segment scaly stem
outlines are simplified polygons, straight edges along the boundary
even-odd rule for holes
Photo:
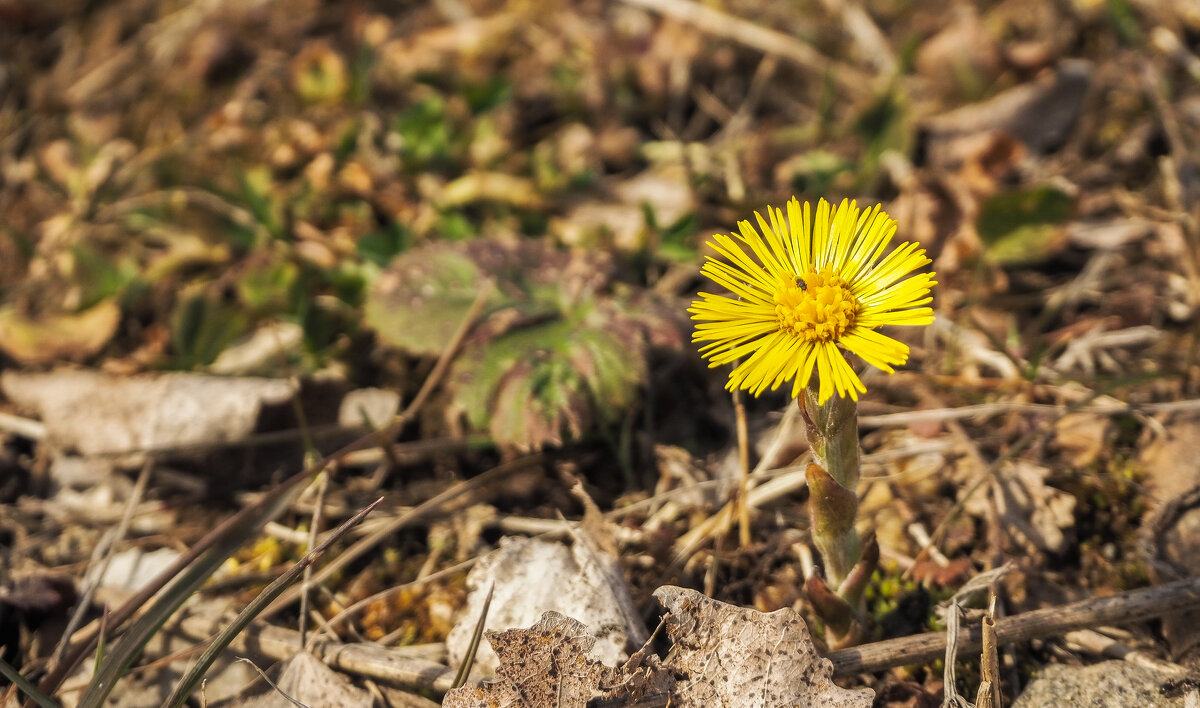
[[[815,462],[828,472],[840,485],[852,491],[856,490],[859,479],[859,445],[857,423],[857,403],[852,399],[834,395],[822,405],[818,404],[818,389],[815,377],[800,399],[801,411],[804,416],[808,438]]]
[[[856,405],[855,400],[834,395],[823,404],[818,404],[818,392],[815,379],[799,400],[815,464],[810,466],[807,475],[810,491],[810,506],[813,539],[824,560],[826,579],[831,590],[841,596],[841,585],[862,558],[862,548],[854,524],[857,511],[857,486],[859,479],[859,463]],[[843,597],[852,604],[857,604],[857,597]]]

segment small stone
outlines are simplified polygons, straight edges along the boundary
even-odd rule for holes
[[[1135,705],[1141,708],[1185,708],[1185,693],[1169,694],[1161,689],[1175,677],[1164,673],[1123,661],[1109,661],[1089,666],[1049,665],[1043,668],[1013,704],[1013,708],[1056,708],[1069,705],[1075,708],[1128,708]]]

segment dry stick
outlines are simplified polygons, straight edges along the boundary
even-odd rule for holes
[[[309,645],[308,650],[321,661],[331,668],[359,676],[385,681],[389,684],[444,693],[452,687],[455,671],[438,662],[408,657],[372,643],[315,642]],[[267,625],[239,634],[229,646],[235,652],[253,654],[277,660],[287,659],[303,649],[298,631]],[[197,616],[184,616],[176,627],[177,631],[193,641],[205,641],[221,628],[220,618]]]
[[[28,439],[38,441],[46,437],[46,425],[40,421],[0,412],[0,430],[7,431]]]
[[[742,549],[749,548],[751,541],[750,517],[748,501],[750,466],[749,461],[749,452],[748,429],[745,407],[741,395],[740,389],[735,389],[732,395],[735,413],[738,455],[740,477],[737,489],[737,499],[739,530],[739,541]]]
[[[323,522],[322,515],[328,487],[329,476],[325,470],[319,474],[319,484],[307,541],[307,550],[310,551],[318,546],[318,536],[320,527]],[[306,635],[307,629],[309,602],[309,591],[312,581],[313,568],[311,564],[305,568],[300,586],[301,590],[301,608],[299,614],[299,631],[302,638]]]
[[[413,419],[421,406],[440,382],[467,334],[483,310],[493,286],[490,281],[485,281],[466,316],[412,402],[385,430],[360,438],[289,478],[278,486],[286,487],[300,482],[317,474],[333,463],[354,452],[376,446],[381,441],[395,436]],[[269,503],[270,495],[264,495],[259,501],[244,508],[204,536],[115,611],[105,617],[110,634],[127,621],[173,578],[194,562],[200,555],[262,505]],[[50,696],[56,691],[66,677],[97,644],[100,624],[94,622],[71,639],[80,642],[74,651],[65,652],[66,658],[51,669],[39,684],[38,689]],[[25,705],[30,708],[33,701],[27,701]]]
[[[1020,412],[1054,414],[1085,413],[1110,416],[1137,413],[1168,413],[1200,411],[1200,399],[1141,404],[1115,403],[1093,406],[1084,406],[1100,394],[1094,394],[1081,403],[1066,407],[1055,405],[1007,402],[981,404],[951,408],[934,409],[888,414],[859,416],[859,428],[877,428],[905,426],[918,423],[941,422],[966,418],[991,416],[1009,412]]]
[[[981,680],[976,699],[977,708],[1002,708],[1002,696],[1000,690],[998,645],[996,633],[995,617],[997,597],[994,583],[989,590],[989,607],[981,622],[982,641]]]
[[[1059,635],[1073,630],[1113,624],[1130,624],[1200,608],[1200,575],[1162,585],[1130,591],[1116,595],[1089,599],[1057,607],[1046,608],[998,619],[995,628],[997,643],[1010,644],[1037,638]],[[841,676],[880,671],[897,666],[927,663],[944,655],[947,642],[946,632],[931,632],[924,634],[883,641],[834,652],[825,657],[833,662],[835,675]],[[982,648],[982,629],[977,625],[959,634],[958,647],[965,652]]]
[[[850,67],[827,58],[811,46],[789,35],[760,26],[741,18],[689,0],[624,0],[625,3],[660,13],[696,27],[706,33],[726,38],[768,54],[776,54],[816,73],[824,73],[828,71],[843,90],[857,94],[872,85],[870,77]]]

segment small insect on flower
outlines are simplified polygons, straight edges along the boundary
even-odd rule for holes
[[[905,242],[885,254],[896,232],[896,223],[879,205],[861,211],[853,201],[843,200],[835,209],[822,198],[814,210],[792,198],[786,212],[768,207],[767,219],[755,212],[759,230],[743,219],[736,235],[715,234],[709,244],[719,254],[708,258],[701,272],[732,295],[702,293],[688,310],[697,324],[693,342],[704,343],[699,350],[713,367],[741,360],[730,374],[726,389],[746,389],[755,395],[793,379],[792,396],[797,397],[816,373],[819,382],[818,401],[822,403],[835,393],[855,399],[866,389],[841,350],[846,350],[887,373],[908,360],[908,346],[875,330],[884,325],[927,325],[933,321],[930,291],[936,283],[933,273],[912,273],[931,262],[916,242]]]

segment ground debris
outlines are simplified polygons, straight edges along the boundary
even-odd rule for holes
[[[545,706],[628,705],[659,697],[680,708],[725,705],[765,708],[779,706],[867,707],[873,704],[873,691],[842,689],[832,682],[832,664],[818,655],[803,620],[788,608],[767,614],[722,603],[689,589],[665,585],[654,593],[669,611],[665,629],[673,645],[665,660],[640,652],[619,668],[608,667],[587,655],[596,641],[581,623],[551,611],[544,614],[542,620],[529,629],[487,634],[500,660],[499,682],[450,691],[443,705],[455,708],[510,706]]]

